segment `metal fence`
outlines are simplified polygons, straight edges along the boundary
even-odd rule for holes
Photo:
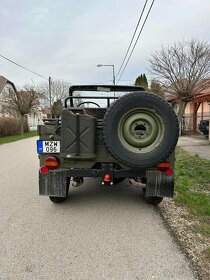
[[[182,134],[194,133],[193,132],[193,114],[187,114],[183,116],[181,123],[181,128]],[[210,119],[210,115],[206,113],[205,115],[205,113],[202,115],[198,113],[197,115],[196,132],[199,133],[199,129],[198,129],[200,121],[203,120],[208,120]]]

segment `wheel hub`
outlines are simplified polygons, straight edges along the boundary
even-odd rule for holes
[[[121,143],[128,149],[131,151],[141,153],[150,151],[156,148],[162,140],[164,132],[164,126],[162,120],[157,113],[147,109],[141,108],[129,111],[121,117],[118,130]]]

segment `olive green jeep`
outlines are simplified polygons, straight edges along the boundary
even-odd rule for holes
[[[56,203],[64,202],[68,196],[69,185],[77,186],[82,183],[85,177],[101,178],[101,184],[105,186],[111,186],[120,182],[127,178],[134,184],[142,188],[144,198],[148,203],[157,204],[161,202],[164,197],[172,197],[174,190],[174,150],[179,136],[179,127],[176,115],[169,103],[157,95],[145,92],[143,88],[134,86],[94,85],[79,85],[70,87],[68,96],[65,100],[65,107],[62,111],[60,119],[45,119],[44,124],[38,126],[39,139],[36,143],[40,161],[39,180],[39,194],[49,196],[50,200]],[[74,96],[75,91],[80,91],[80,96]],[[76,98],[78,103],[76,107],[74,105]],[[91,92],[88,96],[84,93]],[[83,99],[79,103],[77,99]],[[100,101],[103,105],[99,106]]]

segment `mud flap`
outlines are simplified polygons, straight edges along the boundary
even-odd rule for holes
[[[43,173],[39,172],[39,195],[51,196],[60,197],[66,197],[67,185],[67,174],[63,172],[50,171],[48,174],[41,174]]]
[[[157,170],[147,170],[146,173],[147,180],[146,189],[146,197],[152,197],[156,196],[163,197],[173,197],[174,189],[174,175],[169,175],[171,176],[166,175],[164,172]]]

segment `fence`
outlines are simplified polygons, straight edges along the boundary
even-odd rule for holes
[[[182,134],[194,133],[193,132],[193,114],[187,114],[183,116],[181,123],[181,128]],[[203,116],[199,113],[197,114],[196,131],[198,133],[200,133],[198,128],[199,126],[200,121],[203,120],[210,119],[210,117],[209,113],[203,114]]]

